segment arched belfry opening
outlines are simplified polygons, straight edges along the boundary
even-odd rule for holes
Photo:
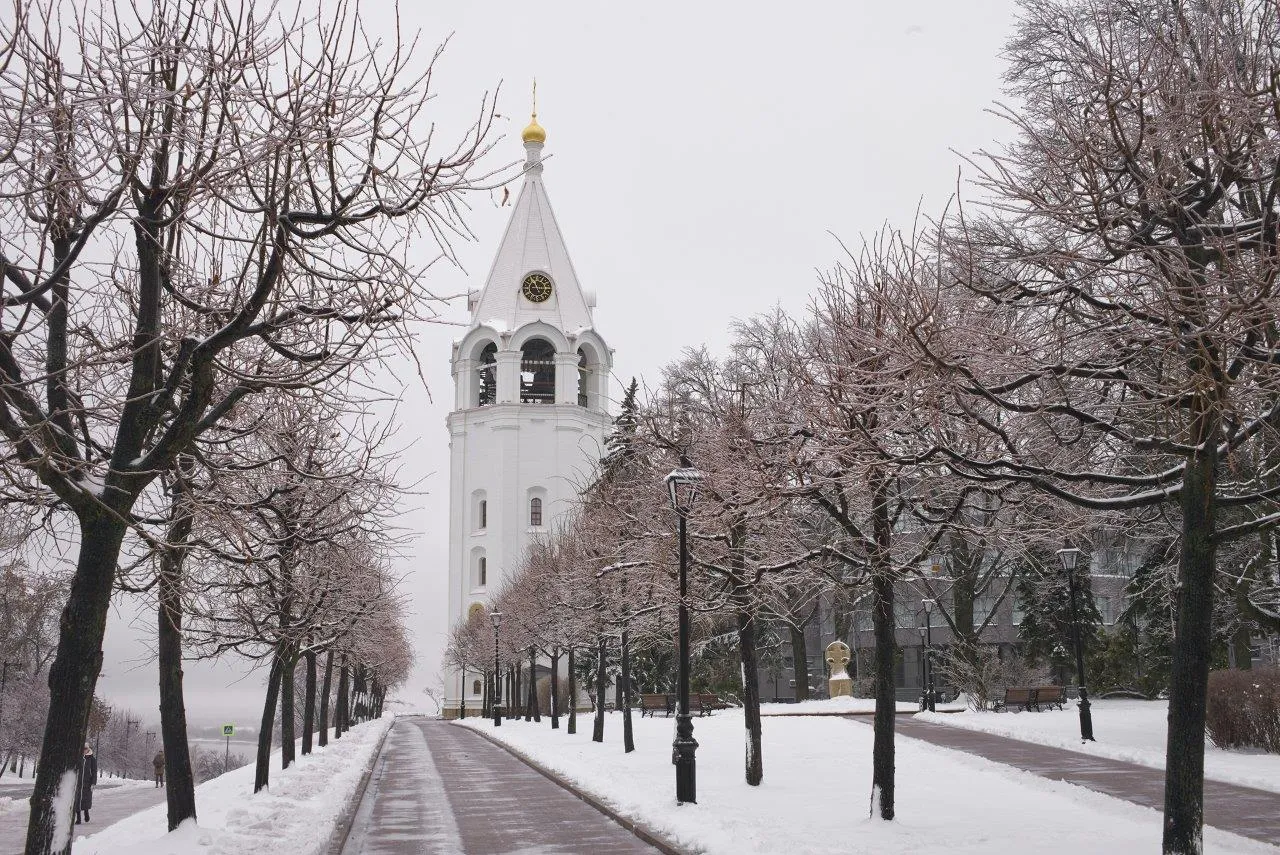
[[[521,347],[520,388],[520,402],[528,404],[554,404],[556,387],[555,378],[555,348],[549,341],[539,338],[532,338]]]
[[[577,402],[580,407],[588,407],[590,399],[589,394],[591,386],[591,367],[585,350],[580,348],[578,352],[578,377]]]
[[[476,406],[485,406],[495,404],[497,397],[497,367],[496,363],[497,345],[491,342],[485,346],[481,352],[477,369],[477,393]]]

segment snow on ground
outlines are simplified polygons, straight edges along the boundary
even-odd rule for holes
[[[1070,701],[1065,709],[1040,712],[965,712],[957,714],[920,714],[921,718],[938,723],[996,734],[1022,740],[1135,763],[1161,769],[1165,766],[1167,723],[1167,701],[1150,701],[1123,699],[1091,700],[1091,712],[1096,742],[1082,744],[1079,735],[1079,718],[1076,704]],[[1280,792],[1280,755],[1246,751],[1218,749],[1206,738],[1205,775],[1209,779]]]
[[[270,789],[253,795],[254,768],[251,764],[196,786],[197,823],[187,822],[174,832],[167,833],[167,808],[164,802],[75,842],[75,855],[254,855],[288,851],[292,855],[311,855],[325,851],[339,817],[354,798],[361,778],[381,740],[394,719],[391,715],[355,726],[338,740],[299,759],[288,770],[280,771],[280,751],[273,752]]]
[[[656,830],[680,847],[710,855],[758,853],[873,853],[898,852],[999,855],[1028,852],[1028,840],[1036,853],[1152,851],[1159,846],[1162,819],[1158,812],[1067,784],[1052,781],[968,755],[900,737],[896,741],[897,777],[897,817],[892,823],[868,818],[873,730],[866,722],[820,717],[773,717],[763,727],[764,782],[753,789],[743,781],[744,723],[740,709],[696,719],[698,805],[677,806],[674,801],[674,768],[671,761],[672,720],[634,717],[636,752],[622,753],[620,714],[608,714],[605,745],[591,742],[591,717],[581,715],[576,736],[543,724],[506,721],[496,730],[488,720],[469,720],[461,724],[491,734],[611,805],[618,813]],[[1217,853],[1276,852],[1276,848],[1213,829],[1206,829],[1207,850]]]
[[[856,698],[849,696],[835,697],[794,703],[761,703],[761,714],[765,716],[827,715],[873,714],[875,709],[875,700],[871,698]],[[919,703],[914,702],[898,702],[895,709],[900,713],[906,712],[913,713],[919,711]],[[941,711],[965,709],[965,704],[945,704],[938,701],[934,708]]]

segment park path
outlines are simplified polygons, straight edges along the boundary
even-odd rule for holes
[[[980,732],[900,716],[895,719],[896,733],[935,745],[972,754],[1053,780],[1063,781],[1157,810],[1163,810],[1164,770]],[[1204,783],[1204,819],[1209,826],[1272,844],[1280,840],[1280,794],[1207,779]]]
[[[94,791],[94,807],[90,810],[91,822],[75,826],[74,840],[101,831],[108,826],[163,801],[166,793],[162,788],[130,784],[126,786],[101,783]],[[20,855],[25,842],[29,812],[28,800],[31,793],[31,781],[23,789],[4,787],[0,792],[0,797],[14,798],[16,802],[0,807],[0,855]]]
[[[369,782],[356,811],[342,855],[500,855],[504,853],[532,854],[655,853],[653,848],[505,750],[469,730],[445,722],[418,717],[397,718],[374,765]]]

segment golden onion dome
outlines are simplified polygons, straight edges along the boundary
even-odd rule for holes
[[[546,137],[546,132],[544,128],[538,124],[535,111],[532,116],[530,124],[522,131],[522,138],[525,143],[534,142],[541,143],[545,143]]]

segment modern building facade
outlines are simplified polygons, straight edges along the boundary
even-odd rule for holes
[[[522,135],[526,154],[522,185],[484,287],[469,294],[470,326],[452,348],[455,405],[447,420],[450,439],[449,615],[451,626],[479,609],[487,609],[488,599],[517,568],[533,539],[550,532],[595,473],[611,423],[608,406],[612,353],[594,327],[595,294],[581,286],[544,188],[542,154],[546,136],[535,115]],[[455,716],[464,698],[467,706],[478,710],[483,696],[480,675],[446,674],[445,716]]]

